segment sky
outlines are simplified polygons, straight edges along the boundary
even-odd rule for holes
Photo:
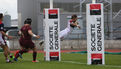
[[[17,19],[18,18],[17,9],[17,0],[0,0],[0,13],[7,14],[9,14],[11,17],[11,19]]]

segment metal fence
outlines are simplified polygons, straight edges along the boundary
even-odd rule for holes
[[[85,33],[71,33],[62,41],[61,42],[61,49],[64,50],[86,50],[87,48],[87,40],[84,38],[80,36],[84,36],[87,34]],[[104,41],[105,45],[104,43],[105,49],[121,49],[121,40],[106,40]],[[15,38],[17,39],[7,40],[7,43],[11,50],[15,50],[20,49],[19,41],[19,37]],[[44,44],[41,46],[40,47],[39,42],[42,40],[38,39],[34,39],[33,41],[35,44],[38,50],[43,50],[44,48]],[[71,37],[73,38],[69,37],[72,36],[74,36],[73,35],[78,37],[76,38]],[[77,39],[78,38],[80,39]]]

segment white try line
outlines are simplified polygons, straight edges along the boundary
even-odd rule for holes
[[[69,63],[78,64],[87,65],[87,63],[76,62],[72,61],[62,61],[60,62]],[[100,66],[104,67],[102,66],[107,67],[112,67],[117,68],[121,68],[121,66],[113,65],[98,65],[96,66]]]

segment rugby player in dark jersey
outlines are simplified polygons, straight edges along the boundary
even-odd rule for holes
[[[32,41],[32,37],[39,38],[41,37],[37,35],[36,35],[32,32],[31,25],[32,20],[29,18],[27,18],[24,23],[24,25],[19,32],[19,33],[21,36],[19,40],[20,45],[22,49],[17,52],[16,52],[14,60],[17,61],[18,59],[16,58],[21,57],[22,54],[28,52],[30,49],[33,50],[33,61],[31,62],[39,62],[36,60],[37,52],[36,47],[34,43]]]

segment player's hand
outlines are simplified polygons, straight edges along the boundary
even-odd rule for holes
[[[79,24],[77,21],[74,23],[78,25]]]
[[[37,36],[35,37],[39,39],[41,37],[39,35],[35,35]]]
[[[78,25],[76,26],[80,29],[82,28]]]
[[[8,36],[8,39],[13,39],[13,37],[12,36]]]

